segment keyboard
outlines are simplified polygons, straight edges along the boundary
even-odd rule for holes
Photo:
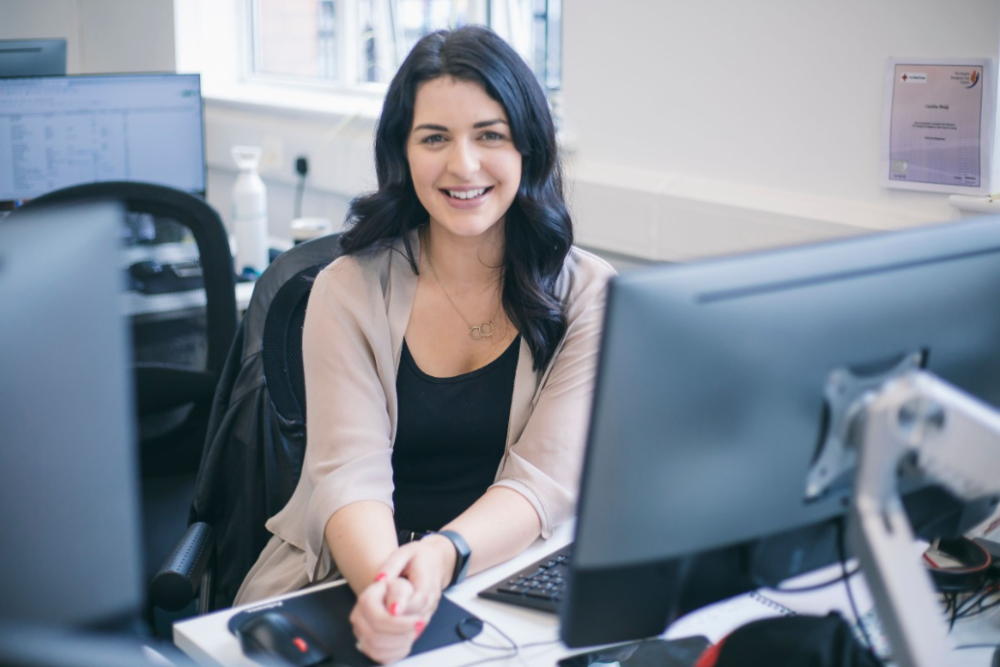
[[[572,544],[540,559],[531,565],[479,592],[479,596],[484,598],[556,614],[564,592],[568,576],[572,550]]]

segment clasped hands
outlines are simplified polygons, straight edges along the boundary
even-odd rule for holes
[[[456,554],[453,544],[445,537],[431,534],[423,539],[400,546],[383,564],[374,580],[360,594],[350,617],[358,649],[375,661],[384,664],[403,659],[410,653],[413,644],[425,629],[438,606],[442,592],[450,583],[454,570]]]

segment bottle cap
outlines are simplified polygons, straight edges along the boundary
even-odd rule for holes
[[[246,170],[256,171],[258,167],[262,154],[261,148],[254,146],[233,146],[231,149],[231,154],[239,169]]]

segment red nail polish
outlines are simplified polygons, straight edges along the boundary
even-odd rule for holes
[[[375,578],[375,582],[379,582],[384,581],[387,577],[388,576],[384,573],[379,573]]]
[[[393,602],[389,607],[389,611],[392,616],[396,616],[398,612],[398,602]]]
[[[422,621],[418,621],[415,623],[415,627],[416,635],[418,636],[422,633],[425,628],[425,623]]]

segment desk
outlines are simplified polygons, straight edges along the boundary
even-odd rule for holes
[[[567,544],[572,539],[572,526],[564,525],[547,541],[539,540],[517,558],[472,577],[447,592],[447,597],[484,620],[493,623],[520,645],[539,642],[553,643],[521,649],[520,655],[488,663],[499,667],[554,666],[557,659],[585,651],[582,649],[568,649],[558,641],[558,620],[556,616],[478,598],[478,591],[530,564],[544,555]],[[250,666],[256,665],[242,654],[238,642],[227,630],[228,619],[240,610],[254,605],[225,610],[179,623],[174,626],[174,640],[176,645],[201,665]],[[701,633],[715,642],[734,629],[752,620],[778,615],[777,611],[748,596],[738,596],[684,617],[672,625],[664,637],[676,638]],[[853,618],[842,583],[824,590],[805,594],[790,594],[765,591],[767,598],[802,613],[824,614],[834,608],[846,618]],[[503,655],[502,651],[484,649],[465,643],[409,658],[399,664],[403,667],[460,667],[474,661]],[[952,634],[956,645],[980,643],[1000,638],[1000,607],[978,618],[959,621]],[[986,649],[957,650],[955,665],[959,667],[988,667],[993,652]],[[830,579],[840,569],[838,565],[797,579],[787,585],[801,586]],[[861,578],[856,575],[850,582],[861,610],[871,609],[871,599]],[[505,641],[487,627],[478,641],[495,645],[507,645]],[[310,592],[302,591],[285,598]]]
[[[572,538],[572,526],[562,526],[549,541],[538,541],[518,557],[477,575],[448,591],[447,597],[484,620],[495,623],[518,644],[556,640],[558,636],[558,620],[556,616],[477,598],[476,593],[491,583],[530,564],[547,553],[567,544]],[[227,628],[228,619],[241,609],[259,605],[255,604],[221,611],[174,625],[174,643],[201,665],[250,666],[256,665],[242,654],[238,642]],[[410,658],[400,663],[406,667],[457,667],[478,659],[502,655],[502,651],[492,651],[464,644],[460,644]],[[559,642],[548,645],[525,649],[520,656],[531,664],[553,665],[557,659],[581,651],[565,649]],[[488,629],[480,636],[482,641],[501,645],[506,642]],[[489,663],[506,667],[524,667],[517,657]]]
[[[236,283],[235,290],[237,310],[241,317],[249,305],[256,282],[246,282],[244,283]]]
[[[145,317],[166,313],[172,318],[198,311],[206,305],[205,292],[201,288],[187,291],[150,295],[132,291],[125,291],[122,296],[123,314],[133,317]],[[235,289],[237,311],[242,315],[247,309],[255,286],[255,282],[236,282]],[[269,236],[269,247],[284,251],[293,246],[289,240]],[[177,255],[177,251],[173,247],[181,244],[162,244],[162,247],[154,247],[161,256],[166,256],[165,262]],[[197,259],[197,255],[181,257],[183,259]],[[130,265],[130,261],[126,261],[124,269]],[[230,244],[235,243],[231,237]]]
[[[148,317],[152,315],[163,314],[172,319],[195,312],[199,312],[206,304],[204,289],[197,289],[188,291],[149,295],[133,291],[124,291],[122,297],[122,310],[125,315],[131,317]],[[237,282],[235,286],[235,292],[237,311],[241,314],[245,312],[249,304],[255,284],[254,282]]]

